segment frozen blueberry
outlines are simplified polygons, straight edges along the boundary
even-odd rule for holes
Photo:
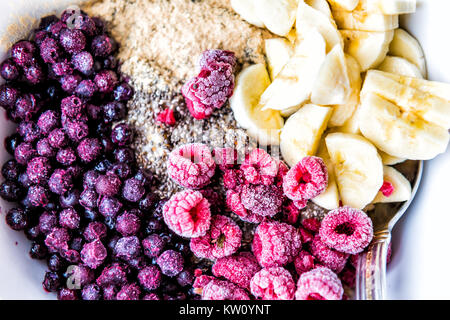
[[[107,230],[106,225],[102,223],[97,221],[95,222],[90,222],[83,232],[83,235],[87,242],[88,241],[93,241],[97,239],[101,239],[107,236]]]
[[[23,190],[19,184],[17,182],[13,181],[4,181],[0,186],[0,197],[5,200],[11,202],[17,202],[23,195]]]
[[[42,233],[47,234],[48,234],[57,226],[58,222],[56,215],[49,212],[44,212],[39,218],[39,228]]]
[[[76,118],[83,112],[85,108],[85,104],[83,102],[80,98],[74,95],[71,95],[61,100],[61,108],[62,114],[69,118]]]
[[[61,207],[64,208],[74,207],[79,204],[80,192],[79,190],[75,189],[71,190],[70,190],[60,196],[60,199],[59,197]]]
[[[103,106],[104,121],[108,123],[121,120],[126,116],[127,110],[126,106],[123,102],[114,101],[108,103],[104,105]]]
[[[149,291],[158,289],[161,283],[162,276],[161,272],[157,266],[151,265],[153,266],[148,266],[139,271],[138,276],[137,276],[140,284],[145,290]]]
[[[62,284],[62,280],[57,272],[46,272],[43,283],[43,288],[48,292],[56,292]]]
[[[2,172],[2,176],[7,180],[17,181],[19,176],[22,169],[21,167],[16,160],[12,159],[9,160],[3,164],[1,171]]]
[[[98,195],[94,189],[85,189],[80,195],[79,203],[84,207],[90,209],[96,208],[97,206]]]
[[[70,207],[63,210],[59,213],[59,222],[60,226],[70,229],[77,229],[80,225],[80,217],[76,210],[74,208]]]
[[[180,253],[173,250],[166,250],[160,255],[156,261],[161,270],[163,274],[168,276],[173,277],[179,274],[183,270],[184,262],[182,255]]]
[[[134,283],[124,285],[117,294],[116,297],[117,300],[139,300],[140,294],[141,296],[141,291],[138,285]]]
[[[65,288],[61,288],[58,292],[57,295],[57,299],[60,300],[78,300],[78,298],[77,291],[75,290]]]
[[[177,275],[177,281],[180,286],[185,287],[190,286],[193,284],[194,280],[194,273],[193,271],[189,269],[185,269]]]
[[[132,129],[127,124],[123,123],[117,125],[112,129],[111,136],[111,140],[116,144],[120,146],[124,146],[128,145],[132,142],[134,135],[134,133]]]
[[[125,260],[129,260],[133,258],[136,258],[141,252],[141,247],[139,239],[135,236],[130,236],[128,237],[124,237],[119,239],[116,244],[114,248],[114,252],[117,257]]]
[[[65,92],[70,93],[74,93],[77,87],[82,80],[82,79],[79,75],[75,74],[69,74],[61,77],[59,80],[61,87]]]
[[[45,63],[55,63],[61,55],[61,51],[59,47],[58,42],[54,39],[50,37],[47,37],[39,44],[40,54]]]
[[[16,161],[20,164],[25,165],[35,156],[37,152],[36,151],[30,143],[23,142],[17,146],[14,153]]]
[[[99,277],[97,278],[96,283],[103,288],[111,285],[118,286],[123,285],[127,283],[127,271],[125,266],[121,264],[117,263],[113,263],[113,264],[103,269]]]
[[[97,87],[95,83],[91,80],[82,80],[78,85],[75,90],[75,93],[81,97],[86,98],[90,98],[96,93],[97,89]],[[88,110],[88,114],[92,116],[92,108],[91,108],[89,109]],[[97,107],[100,112],[101,108]],[[95,120],[98,119],[98,115],[95,119],[94,117]],[[98,114],[99,112],[95,113]]]
[[[122,207],[122,203],[117,199],[118,198],[105,196],[100,199],[98,206],[99,213],[106,217],[114,217],[118,214]]]
[[[134,177],[138,180],[146,187],[152,186],[151,185],[153,181],[153,176],[152,172],[146,169],[139,169],[137,173],[136,173]]]
[[[118,79],[117,75],[114,71],[110,70],[102,70],[95,75],[94,80],[95,83],[98,88],[99,92],[105,93],[109,93],[112,92],[118,81]]]
[[[119,191],[120,190],[121,182],[119,178],[116,174],[109,172],[107,174],[99,176],[99,178],[97,179],[95,187],[98,194],[111,197],[112,196],[116,195]]]
[[[61,148],[65,146],[68,142],[67,136],[66,135],[63,129],[59,128],[56,128],[51,131],[48,136],[48,141],[50,145],[54,148]]]
[[[104,34],[97,36],[93,38],[91,45],[92,52],[93,52],[95,56],[99,56],[103,57],[107,56],[112,53],[112,52],[114,48],[113,40],[111,38]]]
[[[89,170],[85,172],[83,178],[83,187],[84,189],[89,188],[95,188],[95,185],[97,180],[100,175],[97,171],[93,170]]]
[[[20,71],[13,59],[6,59],[5,61],[0,64],[0,74],[5,80],[10,81],[16,80],[19,76],[20,75]]]
[[[70,241],[70,236],[66,229],[64,228],[55,227],[52,230],[46,237],[45,239],[45,243],[51,252],[65,251],[68,250],[68,241]]]
[[[46,76],[42,66],[38,63],[34,63],[30,65],[23,68],[23,71],[25,78],[29,84],[34,85],[38,84],[45,80]]]
[[[64,269],[67,265],[67,263],[61,258],[59,254],[52,254],[48,259],[47,264],[48,266],[50,271],[53,271],[58,272]]]
[[[15,102],[15,107],[13,111],[12,110],[12,115],[13,119],[19,119],[27,121],[31,120],[38,110],[39,106],[34,95],[30,93],[26,93],[19,96]]]
[[[112,172],[117,175],[120,179],[125,179],[129,177],[132,173],[130,166],[125,163],[115,163],[108,171],[108,172]]]
[[[73,265],[68,267],[64,275],[70,282],[70,287],[76,288],[78,289],[87,285],[95,280],[95,275],[93,270],[85,266],[80,264],[81,265]]]
[[[127,101],[131,99],[133,95],[134,92],[132,88],[128,83],[123,82],[121,83],[115,87],[114,92],[113,91],[115,100],[120,101]]]
[[[114,156],[117,162],[124,163],[130,163],[134,162],[134,153],[132,149],[127,147],[125,147],[123,148],[115,149],[114,152]]]
[[[127,200],[131,202],[136,202],[140,200],[143,196],[145,193],[145,189],[141,181],[135,178],[126,179],[122,190],[122,197]]]
[[[43,138],[36,143],[36,149],[37,153],[41,156],[47,157],[51,157],[55,156],[56,152],[56,150],[51,146],[48,138]]]
[[[72,63],[75,69],[86,75],[90,75],[93,71],[93,59],[92,55],[88,52],[87,51],[84,51],[77,53],[72,56]]]
[[[96,32],[96,26],[94,21],[87,15],[82,13],[82,14],[77,15],[73,22],[75,30],[76,29],[82,30],[85,34],[89,36],[93,36]]]
[[[19,146],[22,141],[22,140],[21,136],[17,133],[15,133],[5,138],[4,143],[5,148],[8,153],[14,156],[15,154],[15,149]]]
[[[126,212],[121,215],[117,217],[116,226],[115,226],[117,231],[124,236],[127,236],[136,235],[140,228],[141,223],[139,217],[134,214],[127,212]]]
[[[63,48],[69,53],[76,53],[80,52],[85,48],[86,44],[86,38],[82,31],[77,29],[62,29],[60,33],[59,40],[60,43]]]
[[[107,254],[107,250],[106,249],[100,240],[97,239],[93,241],[84,245],[81,254],[81,259],[86,265],[92,269],[95,269],[101,265],[106,258]]]
[[[11,108],[15,105],[16,102],[20,95],[20,94],[19,90],[7,84],[4,84],[0,86],[0,106],[1,106],[6,109]]]
[[[56,161],[65,166],[69,166],[75,162],[77,158],[75,152],[72,148],[67,148],[61,149],[57,152],[56,157]]]
[[[86,163],[91,162],[98,158],[98,157],[102,151],[102,147],[98,139],[96,138],[85,138],[85,139],[81,141],[77,147],[77,153],[81,160]]]
[[[81,294],[81,296],[83,300],[99,300],[102,298],[101,289],[99,286],[93,283],[87,285],[82,289]]]
[[[28,216],[24,210],[20,208],[13,208],[8,211],[8,212],[6,216],[6,222],[10,228],[17,231],[22,230],[24,230],[28,225]]]
[[[42,243],[38,242],[34,241],[36,242],[33,242],[30,248],[29,254],[32,259],[42,259],[46,258],[48,252],[47,247]]]
[[[41,132],[39,128],[35,122],[29,121],[22,121],[19,125],[17,129],[17,132],[22,136],[24,141],[27,142],[33,142],[39,138],[40,138],[41,134]]]
[[[56,169],[52,174],[48,182],[49,189],[54,193],[61,195],[65,193],[70,190],[73,186],[72,176],[70,172],[66,170],[62,169]]]
[[[150,258],[157,258],[162,252],[167,244],[167,241],[163,238],[157,234],[151,234],[146,238],[142,241],[142,245],[144,252],[145,255]]]
[[[23,40],[16,42],[11,48],[11,56],[17,65],[21,66],[25,66],[30,65],[33,61],[34,54],[36,50],[36,47],[34,43],[30,41],[24,40]]]
[[[88,136],[89,132],[89,128],[87,122],[80,120],[71,119],[67,119],[64,124],[64,128],[67,135],[71,140],[75,142],[79,142],[83,139]]]
[[[35,183],[36,184],[40,184],[47,183],[48,179],[50,175],[51,167],[49,160],[45,157],[35,157],[28,162],[27,169],[27,174],[31,182]]]
[[[59,125],[59,117],[55,110],[47,110],[42,113],[39,117],[37,122],[37,126],[38,126],[42,134],[48,134]]]
[[[162,221],[155,218],[150,218],[147,223],[147,225],[145,229],[146,234],[151,234],[155,232],[158,232],[162,230],[164,225]]]
[[[54,62],[51,66],[51,71],[57,76],[68,76],[73,74],[73,68],[71,63],[66,59],[61,59],[61,60]],[[65,80],[66,84],[65,84],[68,89],[69,85],[66,81],[74,78],[68,78],[66,79]],[[71,91],[69,90],[64,90],[67,91]]]

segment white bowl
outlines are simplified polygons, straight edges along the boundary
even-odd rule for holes
[[[421,186],[412,207],[394,230],[393,241],[393,257],[388,269],[388,299],[450,299],[450,279],[447,275],[447,267],[450,263],[448,228],[450,224],[450,199],[448,192],[450,181],[450,152],[446,153],[426,163]],[[45,263],[31,259],[28,254],[30,243],[23,234],[9,229],[4,221],[5,213],[11,206],[0,199],[0,299],[54,299],[55,295],[44,292],[41,284],[46,268]],[[416,13],[402,18],[402,25],[418,38],[425,51],[430,79],[441,81],[450,82],[450,44],[447,39],[450,31],[450,19],[446,16],[450,9],[450,0],[418,0],[418,9]],[[28,1],[0,2],[0,34],[5,35],[9,23],[17,23],[19,18],[27,14],[32,17],[38,17],[56,9],[60,10],[69,4],[78,1],[62,0],[34,0]],[[0,142],[12,131],[14,126],[5,120],[4,111],[0,110]],[[0,160],[2,164],[9,157],[4,150],[0,150]],[[7,54],[0,49],[0,61]]]

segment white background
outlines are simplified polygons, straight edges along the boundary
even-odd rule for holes
[[[393,257],[388,269],[388,299],[450,299],[450,152],[448,151],[435,159],[426,163],[422,183],[412,207],[394,230],[393,239]],[[43,292],[41,284],[46,266],[28,257],[30,243],[22,234],[9,229],[3,221],[7,207],[1,202],[0,223],[0,299],[45,299],[54,298],[54,295]],[[450,82],[450,21],[448,14],[450,7],[450,0],[418,0],[418,12],[402,19],[403,25],[421,42],[426,55],[430,79]],[[41,6],[43,2],[50,3],[50,7],[60,7],[73,1],[62,0],[44,1],[40,0],[24,1],[0,1],[0,34],[4,34],[7,26],[11,21],[17,21],[16,14],[22,15],[26,13],[39,16],[49,11],[49,6]],[[5,122],[3,110],[0,115],[0,142],[12,127]],[[3,163],[6,158],[5,152],[0,151],[0,162]],[[0,52],[0,59],[5,53]]]

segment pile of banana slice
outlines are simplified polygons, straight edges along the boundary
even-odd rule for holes
[[[305,156],[317,155],[323,158],[329,172],[329,183],[326,191],[312,201],[327,209],[337,208],[340,203],[361,209],[378,202],[402,202],[411,198],[411,186],[407,179],[392,166],[407,160],[429,160],[446,151],[449,140],[450,116],[450,85],[426,80],[426,64],[421,46],[410,34],[399,28],[399,15],[415,12],[416,0],[231,0],[232,7],[243,19],[259,27],[265,27],[275,35],[265,41],[267,64],[258,64],[247,67],[238,75],[235,91],[230,102],[236,121],[263,145],[279,145],[284,160],[292,167]],[[385,180],[394,186],[394,193],[387,198],[379,191]]]

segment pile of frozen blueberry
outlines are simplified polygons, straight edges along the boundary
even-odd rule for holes
[[[150,173],[138,167],[130,144],[133,139],[133,130],[122,121],[127,113],[126,102],[133,96],[133,89],[119,72],[115,56],[117,45],[107,32],[101,20],[66,9],[59,18],[53,15],[44,17],[30,39],[18,41],[10,48],[10,55],[0,66],[0,73],[5,82],[0,88],[0,104],[6,111],[8,119],[18,124],[16,132],[5,139],[5,149],[14,157],[4,163],[1,170],[5,181],[0,185],[0,197],[17,205],[6,213],[6,222],[13,230],[23,230],[32,242],[30,252],[31,258],[46,260],[49,266],[42,284],[45,290],[57,293],[59,300],[90,299],[186,299],[192,295],[193,271],[187,267],[190,254],[186,241],[169,231],[163,221],[162,214],[164,199],[159,199],[151,190],[156,182]]]

